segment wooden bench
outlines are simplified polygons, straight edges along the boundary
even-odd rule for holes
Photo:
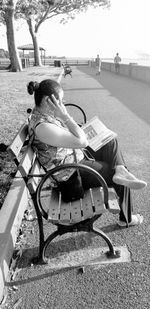
[[[51,241],[57,236],[68,232],[83,231],[92,232],[101,236],[106,242],[108,246],[108,256],[116,258],[120,255],[115,251],[112,243],[108,236],[102,231],[94,226],[94,222],[105,212],[110,212],[114,214],[119,213],[120,209],[118,203],[118,198],[114,188],[108,188],[104,179],[95,171],[91,168],[81,164],[66,164],[58,166],[45,173],[42,168],[32,148],[28,143],[28,122],[25,122],[19,130],[8,149],[9,153],[17,165],[17,176],[20,180],[24,179],[24,181],[33,201],[37,216],[39,229],[39,253],[38,258],[44,260],[42,261],[47,262],[46,250]],[[100,186],[97,188],[91,188],[85,192],[84,197],[79,200],[67,203],[64,203],[61,198],[61,192],[56,192],[55,176],[59,171],[72,168],[80,170],[85,168],[90,173],[94,174],[99,181]],[[56,226],[57,230],[45,238],[43,226],[44,221],[45,219]]]

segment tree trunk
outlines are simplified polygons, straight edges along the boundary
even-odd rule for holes
[[[19,57],[17,48],[16,46],[14,28],[14,10],[13,5],[9,5],[5,13],[6,30],[7,38],[8,49],[9,53],[10,63],[10,71],[16,72],[18,71],[22,71],[22,67],[21,62]],[[11,0],[10,2],[12,2]]]
[[[42,66],[40,55],[39,46],[38,41],[37,34],[34,30],[33,28],[32,21],[33,20],[29,19],[27,21],[29,28],[30,33],[32,38],[34,50],[34,66]]]
[[[35,60],[34,65],[37,66],[42,66],[40,55],[39,47],[38,42],[37,36],[35,34],[32,39],[33,39],[34,53],[34,62]]]

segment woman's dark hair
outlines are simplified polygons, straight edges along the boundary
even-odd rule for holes
[[[50,98],[53,93],[57,100],[58,98],[59,100],[59,93],[62,89],[59,83],[54,80],[48,79],[46,79],[39,83],[35,81],[36,82],[31,81],[27,86],[27,90],[30,95],[31,95],[34,93],[35,102],[36,106],[40,106],[42,100],[44,96],[49,96]]]

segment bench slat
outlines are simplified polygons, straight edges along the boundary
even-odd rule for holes
[[[78,201],[73,201],[71,204],[70,208],[71,214],[71,223],[74,223],[82,221],[83,219],[81,209],[82,211],[81,207],[81,203],[80,200],[76,200]]]
[[[91,189],[87,191],[86,190],[84,197],[82,201],[83,219],[85,220],[85,219],[93,217],[93,216],[95,212],[95,208],[93,202],[94,202],[93,199],[92,189]]]
[[[59,221],[59,217],[60,213],[59,209],[60,203],[59,204],[60,198],[60,197],[56,191],[52,189],[51,191],[51,195],[48,197],[47,198],[49,199],[48,204],[49,204],[48,215],[48,220],[52,222],[53,223],[58,223]]]
[[[60,209],[60,223],[64,224],[68,224],[67,225],[71,223],[71,219],[70,214],[71,203],[63,203],[62,201]]]
[[[51,206],[51,198],[52,190],[44,190],[43,192],[43,189],[40,195],[40,199],[41,205],[44,210],[47,214],[47,215],[49,214],[49,210]]]
[[[30,193],[33,193],[31,194],[35,193],[36,190],[40,179],[42,178],[38,177],[33,177],[31,178],[30,178],[27,185]],[[40,175],[41,168],[39,163],[38,160],[35,160],[34,164],[31,170],[30,174],[34,174],[38,175],[38,174]]]
[[[28,146],[26,151],[23,157],[20,161],[18,168],[22,176],[23,177],[29,176],[28,175],[28,174],[31,168],[36,156],[33,151],[31,147],[32,146]]]
[[[98,188],[93,188],[92,191],[93,196],[93,200],[95,208],[95,213],[98,214],[104,214],[102,213],[106,212],[106,208],[104,202],[104,196],[103,189],[100,187],[96,187]]]
[[[17,158],[24,143],[27,137],[28,133],[28,125],[26,121],[21,127],[19,131],[16,135],[11,144],[8,148],[8,151],[12,157],[13,158]]]

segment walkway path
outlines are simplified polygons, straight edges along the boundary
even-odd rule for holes
[[[37,241],[35,233],[32,235],[27,235],[27,242],[26,249],[18,266],[20,271],[13,282],[7,284],[10,289],[10,296],[8,300],[8,305],[12,305],[16,300],[21,299],[20,308],[25,309],[115,309],[146,309],[150,308],[150,296],[149,250],[150,242],[149,238],[150,230],[150,216],[149,207],[150,203],[149,188],[149,183],[148,188],[140,192],[134,193],[135,211],[144,214],[144,222],[142,226],[125,229],[119,229],[116,224],[118,217],[110,215],[103,216],[102,220],[98,220],[97,225],[107,232],[115,245],[126,245],[131,254],[131,263],[111,264],[102,265],[95,267],[85,267],[85,274],[78,274],[76,269],[57,271],[51,271],[49,266],[46,265],[30,266],[29,258],[36,252]],[[150,149],[149,145],[150,129],[149,119],[148,119],[150,91],[148,85],[111,74],[103,71],[101,75],[96,77],[95,72],[87,68],[83,68],[79,69],[73,68],[73,79],[69,75],[62,79],[62,85],[65,91],[66,101],[78,104],[86,110],[89,119],[96,114],[110,127],[118,133],[120,143],[124,153],[128,165],[135,174],[149,182],[150,178],[149,169],[150,171]],[[79,248],[83,242],[86,250],[89,246],[95,248],[101,245],[100,239],[96,237],[90,239],[79,236],[78,241]],[[60,250],[75,250],[73,237],[58,241]],[[12,285],[18,287],[14,293]]]

